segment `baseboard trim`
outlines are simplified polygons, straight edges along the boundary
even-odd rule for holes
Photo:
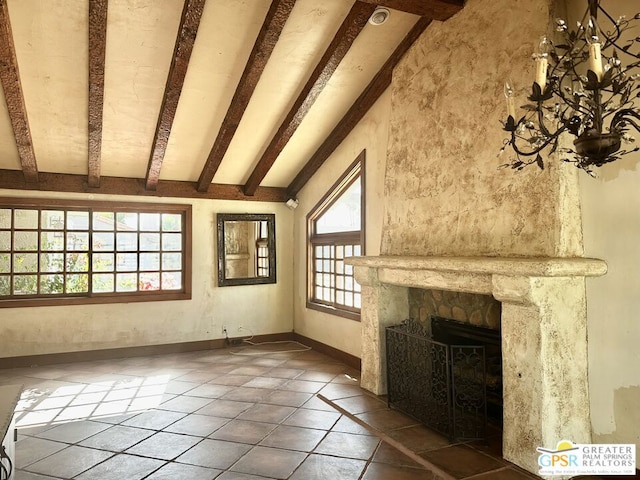
[[[312,348],[320,353],[324,354],[333,358],[359,371],[361,370],[361,359],[355,356],[310,338],[294,332],[293,333],[294,340],[304,344]]]
[[[223,338],[208,340],[168,344],[152,345],[69,352],[0,358],[0,369],[28,367],[116,359],[187,352],[226,348],[228,346]],[[357,370],[361,370],[361,362],[360,358],[320,342],[294,332],[283,332],[283,333],[256,335],[251,340],[256,343],[279,341],[297,341],[306,345],[321,353],[333,358]]]
[[[0,369],[52,365],[57,364],[104,360],[177,353],[226,348],[225,338],[208,340],[178,343],[128,347],[47,354],[0,358]],[[274,334],[256,335],[251,341],[258,342],[265,342],[289,340],[294,340],[293,331]]]

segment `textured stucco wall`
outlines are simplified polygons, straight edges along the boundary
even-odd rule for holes
[[[506,105],[503,93],[503,82],[510,77],[516,87],[517,105],[523,104],[533,81],[533,64],[531,57],[541,35],[547,31],[551,15],[548,0],[519,1],[507,0],[468,0],[464,9],[446,22],[432,24],[416,43],[394,72],[387,169],[385,179],[385,213],[381,253],[393,255],[459,255],[572,256],[581,254],[579,207],[575,169],[556,162],[543,172],[535,168],[520,173],[496,169],[509,158],[496,158],[506,134],[499,123],[506,117]]]
[[[226,326],[230,336],[287,332],[293,328],[291,292],[293,260],[289,253],[293,249],[292,214],[283,204],[229,201],[193,200],[192,205],[193,236],[192,251],[192,300],[119,304],[0,309],[0,357],[6,357],[186,342],[223,338],[222,325]],[[217,286],[216,213],[276,213],[277,283],[272,285],[234,286],[221,288]],[[160,200],[136,197],[116,197],[101,195],[90,195],[92,200],[181,203],[186,200],[174,199]],[[56,198],[87,198],[81,195],[28,192],[29,197]],[[25,196],[27,192],[0,190],[0,196]]]
[[[307,272],[306,255],[306,216],[328,190],[364,149],[366,150],[366,190],[365,194],[366,206],[366,247],[365,251],[367,255],[379,255],[382,221],[383,183],[390,109],[390,93],[388,89],[306,185],[299,194],[299,207],[295,210],[294,229],[295,238],[294,327],[296,332],[351,354],[359,357],[361,353],[361,326],[360,322],[306,308],[306,279]]]

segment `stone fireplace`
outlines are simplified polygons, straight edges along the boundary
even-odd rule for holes
[[[490,295],[502,303],[501,331],[503,382],[503,452],[504,458],[535,474],[538,470],[536,446],[554,446],[560,439],[569,439],[578,443],[591,443],[591,430],[588,389],[585,278],[606,274],[606,264],[601,260],[581,258],[427,257],[380,256],[376,257],[353,257],[347,262],[355,266],[355,277],[362,287],[362,387],[376,394],[386,394],[386,372],[384,342],[385,327],[398,323],[409,316],[408,288],[434,289]]]

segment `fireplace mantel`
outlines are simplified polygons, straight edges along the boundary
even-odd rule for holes
[[[362,287],[361,321],[362,325],[362,387],[378,394],[386,393],[385,327],[398,323],[409,316],[408,288],[437,289],[491,295],[502,303],[501,331],[502,337],[504,409],[503,414],[503,453],[505,458],[534,473],[538,471],[536,447],[554,447],[559,440],[566,439],[579,443],[591,443],[591,428],[588,389],[588,377],[585,278],[604,275],[608,268],[603,260],[585,258],[427,257],[378,256],[374,257],[352,257],[344,261],[353,266],[355,278]]]

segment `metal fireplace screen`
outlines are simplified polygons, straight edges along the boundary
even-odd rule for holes
[[[412,416],[427,426],[453,440],[463,440],[485,438],[487,421],[486,400],[485,354],[483,345],[449,345],[435,341],[430,337],[419,322],[408,320],[399,325],[387,327],[386,334],[388,395],[388,405]]]

